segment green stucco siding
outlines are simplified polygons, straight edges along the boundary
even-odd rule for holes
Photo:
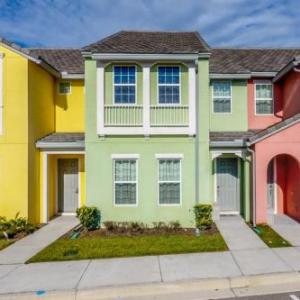
[[[231,113],[213,113],[212,85],[213,80],[210,81],[210,100],[209,104],[210,118],[210,131],[248,131],[248,119],[247,96],[247,81],[243,80],[231,80],[232,86],[232,92]]]
[[[98,137],[96,127],[96,62],[91,60],[86,60],[85,65],[86,83],[86,153],[85,157],[86,161],[86,205],[95,205],[102,210],[103,221],[109,220],[120,221],[140,221],[150,225],[156,221],[170,221],[179,220],[182,225],[190,227],[194,226],[193,207],[195,203],[195,137],[181,137],[175,136],[143,138],[145,137]],[[113,165],[112,154],[138,154],[138,205],[135,207],[118,207],[114,206],[113,187]],[[158,206],[158,162],[155,154],[160,153],[177,153],[183,155],[182,162],[182,204],[178,206]],[[207,180],[204,176],[203,181]]]
[[[93,143],[87,143],[87,158],[86,162],[87,174],[86,183],[87,187],[87,205],[96,205],[101,209],[103,221],[111,220],[116,221],[140,221],[151,225],[154,221],[170,221],[179,220],[182,225],[192,227],[194,223],[192,208],[195,203],[195,187],[193,177],[195,171],[194,158],[194,143],[192,138],[177,138],[173,139],[165,138],[158,138],[146,139],[137,137],[125,138],[116,137],[116,138],[108,137]],[[113,185],[113,165],[112,154],[138,154],[138,205],[130,207],[122,207],[114,205]],[[158,206],[158,161],[154,154],[158,153],[179,153],[183,154],[182,165],[182,204],[178,206]]]
[[[212,204],[213,200],[210,193],[210,181],[211,167],[209,149],[209,116],[207,108],[209,104],[209,63],[208,59],[198,59],[198,104],[199,110],[197,114],[198,124],[198,135],[196,139],[196,150],[198,153],[198,162],[196,159],[195,163],[198,164],[198,174],[196,174],[197,187],[198,191],[198,203],[208,203]]]

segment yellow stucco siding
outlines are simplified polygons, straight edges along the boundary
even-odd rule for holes
[[[21,216],[28,217],[28,124],[28,60],[19,54],[0,44],[0,53],[4,53],[3,68],[3,133],[0,137],[0,215],[4,215],[8,217],[13,217],[19,212]]]
[[[55,116],[54,103],[54,79],[49,73],[33,62],[29,62],[28,76],[29,80],[28,88],[29,94],[29,104],[28,108],[29,114],[29,142],[28,146],[29,150],[29,168],[28,173],[29,183],[29,195],[28,199],[29,209],[28,207],[30,221],[35,222],[40,222],[40,187],[39,183],[40,169],[40,157],[39,150],[36,149],[35,142],[46,135],[55,131],[55,124],[54,120]]]
[[[84,80],[68,80],[71,85],[71,90],[70,94],[61,95],[58,88],[59,80],[56,81],[55,96],[55,123],[57,132],[84,132],[84,117],[85,113],[84,104]]]

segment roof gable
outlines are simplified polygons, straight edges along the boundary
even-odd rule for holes
[[[180,53],[189,54],[209,52],[210,48],[200,35],[198,32],[172,32],[150,31],[121,31],[96,42],[91,44],[83,48],[83,51],[95,53],[120,53],[149,54],[178,54]]]

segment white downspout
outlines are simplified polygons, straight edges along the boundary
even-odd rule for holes
[[[253,210],[253,226],[256,227],[256,172],[255,174],[256,168],[256,160],[255,151],[253,151],[250,147],[249,149],[249,144],[247,150],[251,153],[252,159],[252,192]]]

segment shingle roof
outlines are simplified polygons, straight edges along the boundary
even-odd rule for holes
[[[37,142],[42,143],[65,143],[80,142],[84,141],[85,137],[85,134],[82,132],[54,132],[56,133],[52,133],[42,138]]]
[[[245,141],[257,133],[254,131],[232,131],[224,132],[226,131],[221,131],[219,132],[210,132],[210,141],[215,142],[230,142],[238,140],[242,140]]]
[[[4,38],[0,37],[0,43],[1,43],[8,46],[9,47],[17,51],[22,53],[27,56],[32,57],[34,59],[38,59],[38,55],[37,57],[34,53],[31,53],[29,49],[23,48],[16,44],[12,42],[7,40]]]
[[[121,31],[96,42],[91,44],[83,48],[83,51],[86,51],[94,53],[145,53],[152,54],[191,53],[209,52],[209,47],[198,32],[182,32],[138,31]]]
[[[210,73],[216,73],[220,74],[231,73],[237,74],[241,73],[258,72],[278,72],[296,56],[300,54],[300,49],[231,49],[220,49],[211,49],[210,68]]]
[[[66,72],[72,74],[84,74],[84,62],[83,58],[81,54],[81,49],[28,49],[31,55],[38,57],[42,57],[47,63],[51,65],[56,69],[61,72]]]
[[[277,132],[287,128],[294,125],[295,124],[300,122],[300,113],[297,114],[280,122],[261,131],[249,138],[249,140],[250,144],[254,144],[262,139],[263,139]]]

